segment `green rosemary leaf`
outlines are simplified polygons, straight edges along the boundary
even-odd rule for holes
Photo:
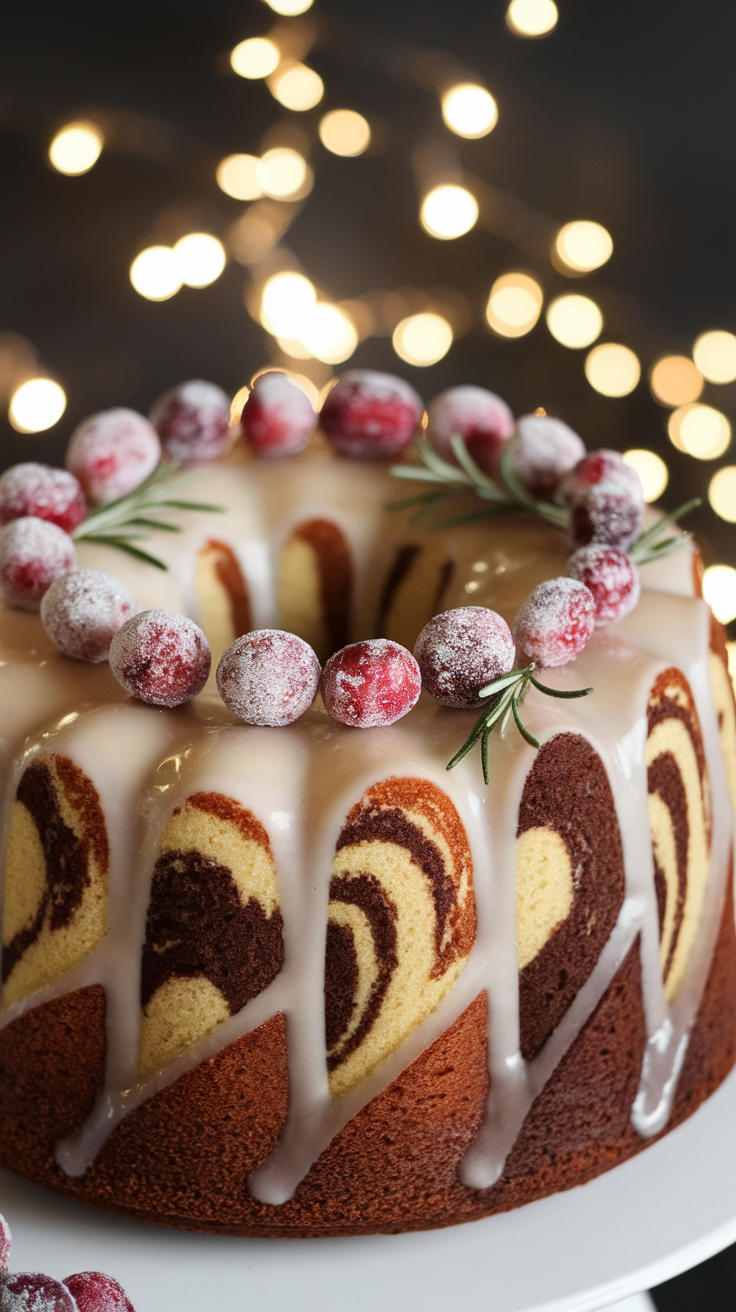
[[[451,448],[458,462],[471,480],[475,491],[479,494],[483,493],[486,499],[499,501],[508,504],[509,498],[495,482],[482,471],[471,456],[461,435],[456,433],[452,435],[450,442]]]
[[[122,538],[109,536],[91,536],[88,540],[115,547],[164,571],[168,569],[167,563],[138,547],[134,546],[129,538]]]
[[[428,503],[437,499],[442,494],[437,492],[427,492],[403,499],[398,501],[385,504],[383,508],[387,511],[399,511]]]
[[[158,500],[155,503],[156,508],[161,507],[167,507],[199,512],[222,513],[226,513],[226,507],[214,504],[206,503],[200,503],[186,500],[170,499]]]
[[[433,500],[416,511],[409,521],[412,527],[418,526],[433,515],[450,501],[454,499],[457,493],[452,491],[434,493]]]
[[[672,512],[664,516],[642,534],[628,550],[628,554],[631,560],[638,564],[646,563],[646,555],[652,549],[652,545],[668,525],[675,523],[702,504],[702,498],[696,496]],[[690,534],[684,533],[667,540],[672,544],[667,550],[674,550],[676,546],[684,545]]]
[[[523,737],[529,745],[536,749],[540,749],[540,743],[531,733],[526,727],[521,719],[518,709],[517,699],[515,696],[512,700],[512,709],[517,728]]]
[[[393,476],[407,480],[441,484],[446,486],[449,481],[445,476],[420,466],[406,465],[396,465],[390,467],[390,472]],[[458,489],[467,487],[465,480],[461,483],[458,479],[457,483]]]
[[[462,526],[466,524],[499,517],[507,512],[508,507],[498,506],[489,506],[481,510],[465,513],[438,521],[428,527],[431,533]]]
[[[481,737],[481,758],[484,781],[487,787],[490,779],[489,771],[489,729],[487,726]]]
[[[589,695],[595,690],[591,687],[583,689],[563,691],[551,688],[542,684],[532,674],[528,678],[537,690],[546,695],[561,699],[577,699]]]
[[[141,516],[137,516],[127,521],[131,525],[135,525],[147,527],[151,529],[160,530],[179,534],[182,530],[180,525],[171,524],[164,522]]]
[[[432,447],[425,437],[421,436],[416,439],[416,448],[422,462],[428,469],[440,475],[445,482],[454,482],[472,488],[473,484],[472,479],[461,469],[444,460]]]
[[[569,519],[569,513],[566,508],[556,506],[549,502],[538,500],[532,496],[522,484],[514,468],[511,458],[512,439],[503,449],[500,460],[501,474],[505,485],[513,500],[523,508],[553,524],[558,527],[566,527]]]
[[[520,682],[523,676],[527,675],[527,668],[522,669],[516,669],[505,675],[500,676],[489,684],[481,688],[478,693],[479,697],[484,698],[499,692],[516,682]]]

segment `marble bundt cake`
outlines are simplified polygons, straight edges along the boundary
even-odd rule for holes
[[[598,629],[573,664],[545,671],[545,683],[562,692],[590,685],[595,692],[581,700],[552,700],[531,687],[524,711],[541,748],[510,732],[490,739],[488,787],[473,755],[446,769],[478,713],[442,705],[425,692],[411,713],[388,727],[357,730],[335,722],[318,699],[301,719],[279,730],[240,723],[219,701],[212,677],[200,697],[176,709],[154,708],[125,695],[106,663],[86,664],[60,655],[35,614],[4,605],[0,633],[5,871],[0,1036],[0,1161],[64,1195],[151,1222],[235,1234],[284,1237],[402,1231],[469,1221],[584,1182],[639,1151],[691,1113],[721,1082],[736,1059],[736,945],[731,865],[731,802],[736,784],[736,721],[723,635],[699,594],[696,552],[685,540],[677,552],[641,568],[642,599],[623,621]],[[570,548],[561,528],[519,511],[430,533],[382,507],[398,494],[385,462],[338,457],[319,439],[285,461],[254,458],[239,441],[228,453],[194,466],[198,497],[225,512],[180,511],[181,535],[152,530],[145,545],[169,566],[165,572],[101,542],[77,541],[77,565],[110,571],[132,590],[139,606],[187,614],[203,626],[216,660],[240,633],[271,627],[296,632],[325,657],[359,637],[387,637],[410,648],[431,616],[473,603],[512,620],[532,588],[564,571]]]

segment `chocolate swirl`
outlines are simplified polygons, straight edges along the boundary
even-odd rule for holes
[[[322,663],[331,655],[349,642],[352,603],[353,563],[350,548],[341,530],[329,520],[316,518],[297,525],[283,549],[279,568],[278,591],[280,623],[285,629],[296,633],[312,645]]]

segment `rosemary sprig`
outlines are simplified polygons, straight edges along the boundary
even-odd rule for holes
[[[91,512],[73,532],[72,537],[77,541],[91,541],[115,547],[162,570],[168,569],[165,562],[135,544],[146,539],[152,529],[175,533],[182,532],[181,526],[164,518],[173,510],[197,511],[219,513],[224,511],[224,507],[182,499],[179,493],[196,479],[194,475],[176,477],[178,462],[167,462],[160,464],[138,488],[106,506]]]
[[[519,709],[526,697],[530,686],[534,686],[539,692],[552,697],[563,699],[576,699],[589,695],[593,691],[592,687],[565,691],[554,689],[540,683],[534,675],[536,666],[533,662],[496,679],[479,690],[479,697],[489,699],[464,744],[448,763],[446,769],[450,770],[462,760],[480,740],[482,769],[485,783],[489,785],[489,737],[492,730],[500,723],[502,734],[511,715],[519,732],[530,746],[539,749],[540,743],[523,722]]]
[[[628,550],[629,557],[635,564],[640,565],[662,558],[681,546],[693,536],[688,532],[679,532],[661,541],[656,541],[664,529],[669,525],[675,523],[702,504],[702,498],[695,497],[659,520],[641,535]]]

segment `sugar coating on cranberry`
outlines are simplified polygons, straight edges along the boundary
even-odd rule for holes
[[[606,449],[601,449],[587,454],[562,480],[557,489],[555,499],[562,504],[570,504],[577,496],[594,486],[609,491],[618,491],[634,500],[643,500],[642,486],[638,473],[626,463],[618,452]]]
[[[111,641],[115,634],[139,609],[135,596],[118,578],[106,572],[90,568],[70,572],[55,580],[44,594],[41,604],[41,619],[47,633],[62,654],[75,659],[92,663],[108,661]]]
[[[518,419],[517,434],[509,450],[512,465],[517,475],[528,491],[537,498],[548,499],[553,495],[560,481],[585,455],[585,446],[581,439],[570,427],[560,420],[549,416],[532,414]]]
[[[23,517],[12,521],[0,529],[0,591],[5,601],[13,607],[38,612],[43,595],[54,580],[74,569],[76,562],[75,548],[70,536],[52,522],[32,517]]]
[[[42,1273],[30,1272],[4,1273],[0,1276],[0,1312],[78,1312],[77,1305],[72,1295],[65,1285]]]
[[[347,646],[330,657],[323,671],[321,689],[326,709],[333,718],[344,724],[360,728],[368,728],[390,725],[408,713],[416,703],[421,692],[421,673],[415,658],[406,648],[388,639],[372,639]]]
[[[411,440],[423,413],[423,403],[414,389],[400,377],[369,370],[351,370],[341,376],[324,401],[320,418],[321,425],[332,444],[344,455],[361,459],[377,459],[397,456]]]
[[[0,1272],[7,1270],[10,1258],[12,1241],[10,1228],[4,1216],[0,1213]]]
[[[64,1283],[76,1301],[78,1312],[135,1312],[133,1305],[123,1289],[114,1278],[99,1272],[81,1272],[65,1278]]]
[[[143,416],[132,410],[121,407],[97,413],[84,420],[73,432],[66,454],[66,466],[79,481],[89,502],[96,506],[106,505],[133,491],[153,472],[161,458],[161,445],[155,429]]]
[[[69,534],[85,517],[87,509],[82,487],[72,473],[33,462],[28,462],[11,467],[0,476],[0,523],[4,524],[21,517],[30,516],[52,522]]]
[[[637,606],[641,591],[641,582],[638,568],[625,553],[604,544],[591,544],[580,548],[569,558],[567,572],[569,576],[583,583],[592,593],[595,603],[595,626],[600,627],[621,619]]]
[[[172,708],[185,703],[203,690],[211,668],[211,653],[207,639],[201,629],[187,617],[162,610],[147,610],[129,619],[115,635],[110,645],[109,660],[112,673],[127,692],[148,704]]]
[[[422,629],[413,650],[420,669],[424,689],[439,701],[454,707],[482,706],[483,700],[478,695],[478,690],[514,667],[515,645],[509,626],[499,614],[485,607],[471,606],[458,608],[438,614]]]
[[[312,704],[319,685],[321,666],[311,646],[295,634],[279,630],[266,629],[254,631],[238,638],[224,654],[216,672],[217,685],[224,704],[247,724],[268,727],[283,727],[299,719]]]
[[[513,633],[519,661],[533,662],[540,667],[554,667],[563,665],[574,659],[584,648],[592,635],[595,625],[595,603],[592,593],[584,584],[572,578],[559,577],[539,584],[523,604],[516,618]]]
[[[514,432],[515,422],[510,408],[500,397],[481,387],[466,385],[448,389],[433,400],[428,408],[427,438],[441,456],[452,463],[456,463],[450,444],[453,435],[458,434],[463,438],[472,457],[482,470],[491,475],[497,473],[500,453]]]
[[[569,533],[574,546],[582,546],[591,543],[604,543],[624,551],[641,535],[644,518],[644,501],[631,497],[628,493],[614,490],[607,491],[604,486],[594,486],[578,494],[573,501],[570,510]]]
[[[245,437],[255,453],[262,457],[277,458],[294,455],[306,447],[317,424],[317,416],[307,394],[282,371],[268,371],[257,378],[241,414],[241,426]]]
[[[178,460],[204,460],[216,458],[225,452],[231,443],[230,420],[230,400],[224,391],[216,385],[202,380],[190,380],[165,392],[152,406],[149,417],[167,454]]]

